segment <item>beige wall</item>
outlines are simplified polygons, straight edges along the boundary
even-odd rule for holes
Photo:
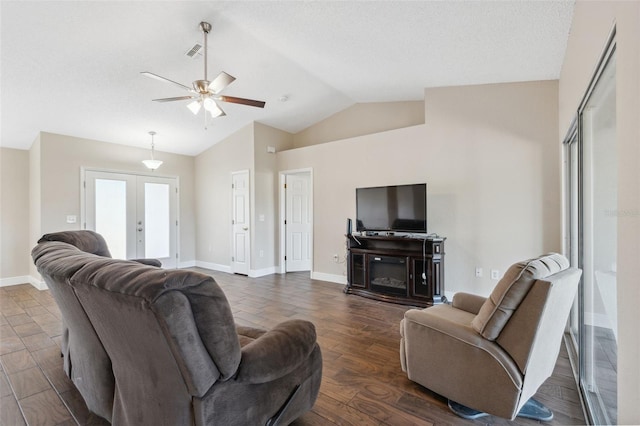
[[[560,137],[564,136],[586,89],[614,22],[617,30],[616,71],[616,98],[618,166],[618,201],[617,242],[618,354],[618,424],[640,424],[640,369],[637,364],[640,357],[640,336],[637,325],[640,321],[640,312],[637,307],[640,296],[638,281],[640,272],[640,172],[640,2],[589,1],[577,1],[559,84],[560,125],[559,132]]]
[[[41,199],[41,135],[39,134],[32,145],[29,154],[29,242],[34,245],[38,241],[42,234],[41,229],[42,206]],[[30,276],[35,277],[39,277],[37,270],[32,261],[29,261],[30,269]]]
[[[253,124],[249,124],[223,141],[216,144],[195,158],[195,172],[196,228],[198,232],[196,240],[196,258],[202,266],[224,270],[230,266],[231,246],[231,173],[237,171],[253,169]]]
[[[3,280],[10,284],[18,284],[12,280],[6,280],[10,278],[22,279],[29,275],[30,253],[32,245],[29,236],[29,151],[6,148],[0,148],[0,284]]]
[[[294,135],[293,140],[293,146],[297,148],[338,140],[382,132],[417,125],[424,123],[424,101],[405,101],[403,102],[385,102],[356,104],[325,119]]]
[[[253,197],[254,213],[252,217],[253,226],[253,242],[252,269],[265,271],[278,265],[279,254],[278,239],[279,226],[278,193],[278,183],[277,154],[267,152],[268,145],[276,149],[276,153],[291,148],[293,136],[289,133],[255,122],[254,129],[254,150]]]
[[[35,207],[41,214],[39,234],[66,230],[81,229],[80,190],[81,167],[85,167],[119,171],[131,173],[150,173],[140,161],[149,157],[149,150],[62,135],[41,132],[40,141],[40,168],[32,171],[33,175],[40,174],[40,208]],[[193,157],[162,152],[157,152],[156,157],[164,161],[162,167],[153,173],[159,176],[178,177],[180,189],[179,193],[180,237],[179,253],[181,262],[195,262],[194,163]],[[76,215],[79,221],[74,224],[66,223],[66,215]],[[33,199],[37,205],[38,199],[37,194]]]
[[[446,237],[446,288],[447,292],[466,291],[488,294],[496,283],[489,278],[489,269],[498,269],[502,273],[513,262],[553,250],[560,250],[560,191],[557,110],[557,81],[426,89],[425,94],[426,124],[282,152],[278,154],[278,170],[312,168],[314,183],[314,272],[345,277],[346,267],[332,260],[333,253],[345,253],[344,231],[346,218],[355,218],[355,187],[425,182],[428,186],[428,230]],[[475,266],[484,267],[484,278],[474,278]]]
[[[251,244],[250,275],[262,275],[275,272],[277,264],[277,223],[278,219],[276,154],[266,152],[268,146],[275,147],[276,153],[292,147],[292,134],[258,123],[251,123],[196,157],[196,201],[198,238],[197,239],[197,258],[199,265],[220,270],[229,270],[231,253],[231,172],[249,170],[251,201]]]

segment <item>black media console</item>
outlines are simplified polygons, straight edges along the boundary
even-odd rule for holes
[[[344,291],[349,294],[355,294],[379,300],[414,306],[424,307],[446,302],[444,294],[444,237],[419,238],[398,236],[373,236],[347,235],[348,283]]]

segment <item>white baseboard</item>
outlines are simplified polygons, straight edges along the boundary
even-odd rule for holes
[[[39,290],[48,290],[48,286],[46,284],[43,280],[34,278],[35,277],[30,276],[30,284]]]
[[[345,285],[347,284],[347,277],[342,275],[324,273],[315,271],[311,271],[311,279],[330,282]]]
[[[17,277],[12,277],[4,278],[0,279],[0,287],[10,286],[22,284],[29,283],[31,282],[29,276],[15,276]]]
[[[217,271],[229,273],[231,273],[231,267],[228,265],[224,265],[213,263],[196,260],[195,263],[195,267],[200,267],[206,269]]]
[[[34,287],[39,290],[45,290],[49,288],[46,285],[43,280],[27,275],[28,276],[20,276],[4,278],[0,279],[0,287],[12,286],[22,284],[30,284]]]
[[[279,268],[275,266],[271,267],[257,270],[250,270],[249,273],[249,277],[255,278],[273,274],[277,273]]]
[[[180,262],[178,265],[178,269],[180,269],[194,267],[196,266],[196,262],[195,260],[191,260],[191,261]]]

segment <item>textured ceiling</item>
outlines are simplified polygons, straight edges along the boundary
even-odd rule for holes
[[[176,1],[41,1],[0,1],[0,145],[28,150],[39,130],[142,147],[149,146],[148,130],[155,130],[157,150],[196,155],[254,120],[295,133],[355,103],[422,99],[425,87],[555,79],[559,77],[574,6],[574,1],[332,1],[198,2]],[[205,131],[203,115],[194,116],[186,107],[186,102],[154,103],[150,99],[186,95],[174,86],[139,75],[147,70],[190,86],[192,81],[203,78],[203,59],[188,59],[184,53],[203,38],[197,24],[204,19],[214,26],[209,38],[209,78],[223,70],[237,78],[222,94],[267,101],[265,109],[223,103],[227,116],[213,120]],[[288,102],[278,100],[286,94]]]

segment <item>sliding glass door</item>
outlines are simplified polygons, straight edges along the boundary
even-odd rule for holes
[[[612,39],[589,89],[579,109],[575,126],[565,141],[564,151],[565,189],[565,250],[573,265],[583,269],[582,283],[570,320],[570,332],[577,356],[579,384],[591,422],[595,424],[617,424],[617,318],[616,285],[617,245],[617,179],[616,116],[615,43]]]

